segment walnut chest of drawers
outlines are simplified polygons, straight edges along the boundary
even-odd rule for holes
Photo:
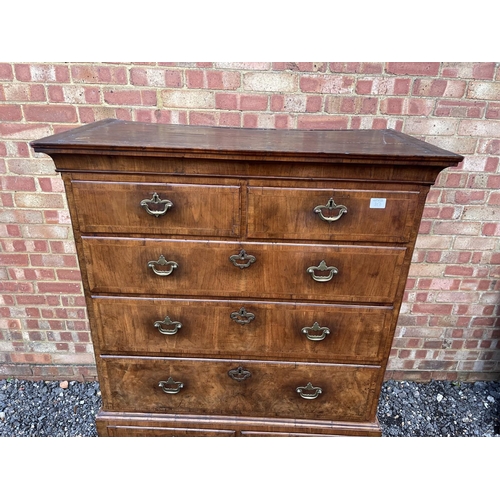
[[[50,155],[64,180],[84,286],[103,402],[96,424],[100,436],[248,436],[381,435],[376,410],[427,192],[442,169],[457,164],[462,157],[392,130],[318,131],[255,130],[165,125],[106,120],[32,142],[35,151]]]

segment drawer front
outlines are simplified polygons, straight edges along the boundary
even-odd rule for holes
[[[140,294],[249,297],[284,299],[326,300],[389,303],[394,300],[405,254],[406,248],[364,246],[268,244],[206,241],[152,240],[141,239],[84,237],[83,241],[91,292]],[[238,259],[243,249],[245,254],[243,259]],[[156,273],[170,273],[160,276]]]
[[[221,236],[236,236],[240,234],[240,186],[157,183],[144,183],[72,181],[72,189],[77,208],[79,226],[82,232],[97,233],[138,233],[179,235],[183,234]],[[159,198],[153,198],[156,192]]]
[[[173,299],[95,298],[94,303],[98,321],[97,333],[101,353],[151,354],[201,356],[244,357],[333,362],[381,363],[390,340],[388,333],[393,311],[391,307],[372,307],[245,301],[186,301]]]
[[[123,426],[108,426],[106,429],[108,436],[113,437],[234,437],[237,433],[233,430],[220,430],[200,429],[176,427],[157,427]]]
[[[326,364],[278,363],[268,362],[167,358],[143,358],[102,356],[100,365],[105,375],[103,379],[103,411],[163,412],[181,414],[188,413],[258,417],[309,418],[330,420],[371,421],[375,418],[376,405],[375,390],[381,376],[380,367]],[[304,399],[298,391],[305,395],[316,399]],[[230,374],[243,380],[239,381],[231,378]],[[165,393],[165,389],[178,393]],[[308,388],[309,381],[312,389]]]
[[[301,189],[262,187],[248,187],[248,237],[262,239],[285,239],[346,241],[406,242],[410,240],[412,232],[416,230],[415,217],[420,192],[396,191]]]

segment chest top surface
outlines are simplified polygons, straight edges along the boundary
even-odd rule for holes
[[[391,129],[377,130],[296,130],[254,129],[154,124],[107,119],[31,142],[34,151],[49,154],[90,154],[160,156],[178,156],[215,159],[228,157],[237,160],[281,161],[285,160],[294,161],[361,162],[376,163],[381,160],[392,163],[442,167],[456,165],[464,157]]]

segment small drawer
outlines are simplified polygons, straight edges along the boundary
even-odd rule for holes
[[[174,427],[164,427],[126,426],[117,425],[115,426],[109,426],[105,428],[105,431],[109,437],[234,437],[237,433],[233,430],[217,430]]]
[[[103,374],[103,411],[129,411],[155,413],[222,415],[257,417],[352,421],[374,421],[377,406],[376,389],[381,382],[382,375],[380,367],[355,365],[315,364],[288,362],[267,362],[244,360],[216,360],[181,358],[157,358],[101,356],[100,363]]]
[[[334,189],[314,189],[259,187],[248,187],[248,237],[259,239],[288,239],[307,240],[393,242],[408,242],[411,238],[420,192],[410,191],[377,191],[357,189],[344,190]]]
[[[251,297],[268,299],[324,301],[326,297],[331,301],[390,303],[394,300],[406,252],[405,247],[395,247],[319,244],[313,245],[246,243],[222,241],[155,240],[133,238],[111,238],[83,237],[83,242],[91,291],[96,293],[165,295],[176,296]]]
[[[244,357],[325,362],[381,363],[391,342],[389,330],[394,311],[392,307],[364,307],[360,306],[244,301],[154,299],[99,297],[94,299],[94,309],[98,320],[96,333],[101,353],[156,355],[220,356],[227,358]]]
[[[80,231],[84,233],[120,233],[189,235],[236,236],[240,234],[240,186],[161,183],[137,183],[90,181],[73,180],[71,184],[76,206]]]

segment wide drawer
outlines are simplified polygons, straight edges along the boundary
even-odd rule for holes
[[[98,319],[96,335],[102,353],[151,354],[201,356],[269,358],[273,359],[336,362],[381,363],[391,340],[390,327],[393,311],[392,307],[372,307],[273,302],[157,299],[103,297],[94,299],[94,310]]]
[[[133,238],[114,238],[82,237],[91,292],[99,293],[151,294],[181,296],[217,296],[270,298],[291,300],[298,299],[321,301],[326,300],[387,303],[394,300],[405,254],[407,248],[345,245],[313,245],[246,243],[223,241],[156,240]]]
[[[268,187],[248,187],[248,237],[260,239],[282,239],[348,241],[405,242],[410,240],[413,232],[418,229],[414,222],[419,199],[419,191],[380,191],[361,189],[342,190],[338,189],[328,189]]]
[[[122,426],[118,425],[116,426],[108,426],[106,429],[107,435],[111,437],[234,437],[237,431],[231,430],[202,429],[175,427],[156,427]]]
[[[171,413],[184,414],[188,413],[221,415],[295,418],[300,419],[366,421],[374,421],[377,401],[375,395],[382,376],[380,367],[352,365],[314,364],[288,362],[280,363],[275,362],[166,358],[149,358],[102,356],[100,360],[104,411],[125,411]]]
[[[73,180],[71,184],[76,206],[80,231],[91,233],[136,233],[184,235],[236,236],[240,234],[240,186],[162,183],[140,183],[89,181]]]

